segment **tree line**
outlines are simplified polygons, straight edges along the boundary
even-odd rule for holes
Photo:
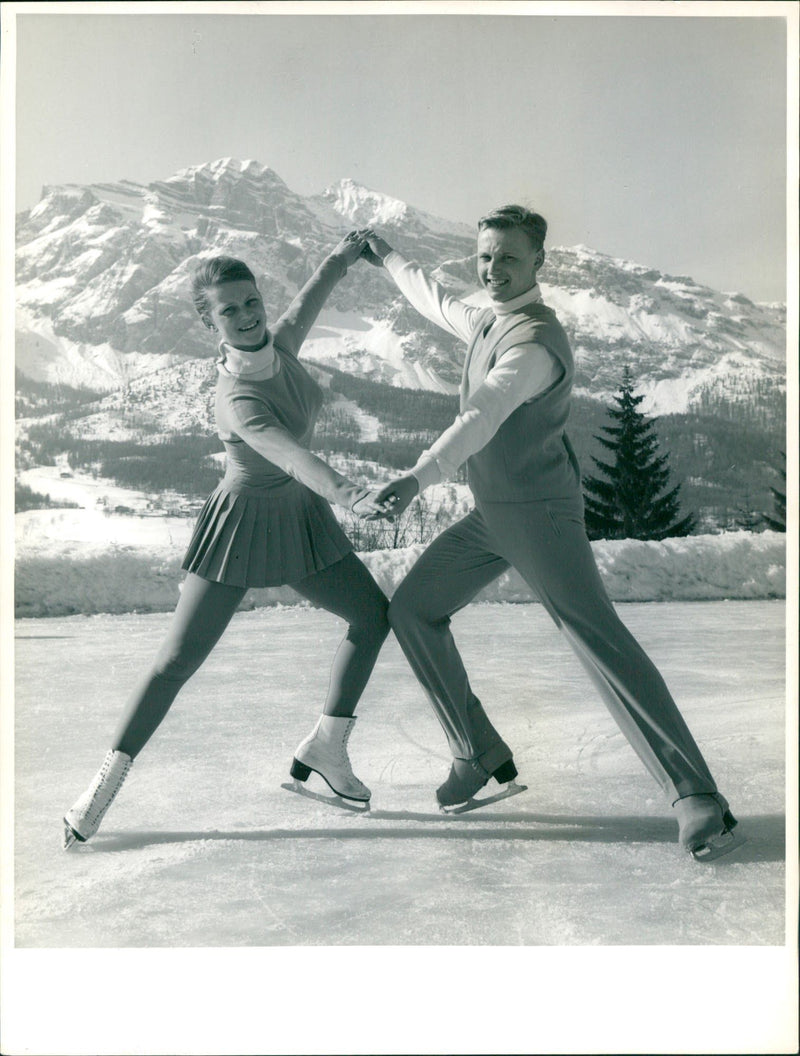
[[[15,372],[15,409],[16,417],[33,417],[43,415],[51,415],[55,412],[78,408],[85,411],[86,405],[101,399],[104,394],[91,389],[72,386],[60,382],[52,383],[37,381],[26,376],[17,368]]]
[[[584,477],[588,525],[593,537],[617,538],[620,532],[651,532],[650,538],[710,528],[763,528],[785,523],[785,470],[781,470],[781,445],[775,425],[768,431],[757,421],[730,417],[706,414],[699,410],[651,419],[641,414],[630,371],[625,371],[612,407],[585,397],[575,397],[567,429],[585,472],[592,463],[601,473]],[[85,440],[72,435],[67,422],[94,393],[26,381],[26,391],[43,399],[58,399],[63,412],[53,420],[30,424],[18,444],[18,466],[55,464],[57,456],[65,454],[72,469],[83,468],[136,490],[177,492],[193,499],[206,496],[218,483],[223,468],[209,457],[223,449],[216,435],[177,434],[147,441]],[[404,472],[450,423],[458,408],[457,396],[398,388],[324,368],[331,380],[312,446],[322,455],[342,455],[383,466],[390,472]],[[380,422],[378,440],[361,441],[357,422],[334,402],[337,393],[356,403]],[[129,425],[134,426],[139,412],[131,412]],[[598,444],[607,454],[598,459]],[[20,494],[20,503],[32,501]],[[458,479],[466,479],[463,466]]]

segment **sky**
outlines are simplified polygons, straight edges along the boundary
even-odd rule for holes
[[[615,5],[649,15],[572,16],[573,4],[476,4],[478,14],[428,13],[427,5],[383,5],[381,13],[340,14],[325,5],[305,4],[303,15],[275,13],[282,5],[231,5],[220,15],[214,5],[135,5],[68,4],[9,5],[16,13],[16,210],[35,205],[43,185],[162,179],[187,166],[225,157],[252,158],[274,169],[294,192],[312,195],[345,176],[447,219],[470,223],[496,205],[518,200],[547,216],[551,245],[581,245],[761,300],[785,300],[786,186],[786,22],[782,17],[652,17],[664,4]],[[786,12],[793,4],[726,5],[713,9]]]

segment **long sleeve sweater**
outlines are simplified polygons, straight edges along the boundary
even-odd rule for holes
[[[217,429],[227,451],[226,479],[251,486],[281,487],[291,477],[329,501],[351,508],[368,492],[340,474],[307,448],[322,401],[322,391],[297,360],[299,350],[331,291],[348,269],[341,258],[331,255],[321,264],[277,322],[265,345],[253,352],[244,352],[224,344],[220,346],[216,408]]]
[[[486,445],[503,423],[518,407],[550,388],[563,375],[563,367],[544,345],[527,342],[511,347],[494,364],[479,356],[473,356],[463,376],[460,391],[460,410],[454,421],[421,456],[411,472],[418,480],[420,490],[453,476],[460,465]],[[422,315],[465,342],[469,341],[478,318],[484,310],[453,297],[419,268],[396,251],[391,251],[384,259],[384,265],[401,292]],[[491,304],[496,317],[510,314],[526,304],[542,301],[539,286],[508,302]]]

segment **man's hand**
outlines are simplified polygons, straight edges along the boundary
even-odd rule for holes
[[[377,267],[382,267],[384,257],[392,251],[392,247],[372,229],[365,229],[360,232],[365,238],[366,243],[362,252],[362,256],[370,263]]]
[[[375,496],[374,501],[376,506],[388,516],[398,516],[404,511],[419,492],[419,483],[414,475],[408,474],[385,485]]]

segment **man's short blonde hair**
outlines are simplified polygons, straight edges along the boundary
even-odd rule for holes
[[[534,249],[538,251],[543,248],[547,230],[547,222],[541,215],[519,205],[506,205],[492,211],[478,221],[478,231],[488,228],[505,229],[518,228],[524,231],[531,239]]]

